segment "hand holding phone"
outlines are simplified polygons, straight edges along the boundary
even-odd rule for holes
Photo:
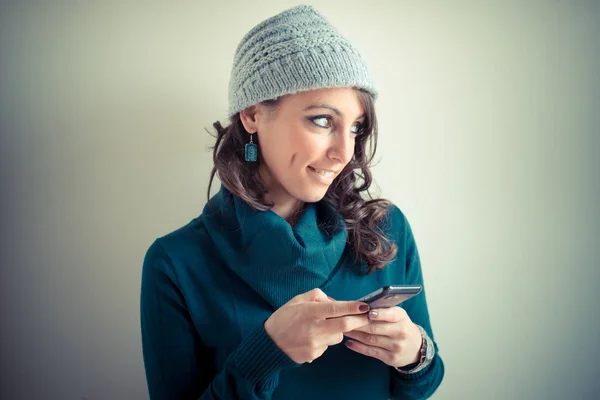
[[[396,306],[420,293],[422,290],[422,285],[398,285],[394,286],[385,286],[361,298],[356,300],[367,303],[371,309],[384,308],[388,308]]]

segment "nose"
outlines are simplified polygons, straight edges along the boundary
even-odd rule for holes
[[[342,133],[338,132],[334,135],[332,135],[332,140],[328,151],[328,155],[330,159],[335,160],[341,164],[346,165],[351,159],[353,155],[354,151],[355,141],[349,132],[349,128]]]

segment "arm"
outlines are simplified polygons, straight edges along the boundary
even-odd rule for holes
[[[238,347],[228,358],[222,371],[215,371],[213,365],[213,356],[209,349],[203,344],[195,329],[186,306],[186,301],[178,287],[176,276],[173,272],[171,260],[157,240],[150,247],[144,258],[141,287],[141,327],[143,356],[150,399],[262,399],[270,397],[278,384],[279,373],[284,367],[296,365],[288,356],[279,349],[265,332],[263,324],[242,340]]]
[[[406,301],[402,306],[414,323],[422,326],[434,343],[435,355],[431,363],[422,370],[411,374],[403,374],[392,368],[392,375],[390,395],[391,399],[400,400],[427,399],[434,393],[441,383],[444,375],[444,365],[439,355],[437,344],[434,339],[427,306],[425,286],[417,246],[409,222],[400,211],[394,206],[394,226],[402,227],[397,244],[400,252],[405,251],[406,255],[405,272],[405,282],[409,284],[421,284],[423,289],[421,294]]]

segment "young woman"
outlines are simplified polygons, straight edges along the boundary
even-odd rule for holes
[[[217,194],[210,199],[199,217],[153,242],[144,258],[141,291],[141,322],[144,362],[151,399],[426,399],[441,383],[445,371],[432,331],[424,291],[396,307],[370,310],[359,298],[386,285],[424,284],[416,243],[408,221],[398,207],[383,199],[363,199],[371,183],[369,164],[375,151],[377,130],[374,106],[378,91],[361,55],[314,7],[302,5],[286,10],[260,23],[245,35],[236,50],[229,89],[229,126],[214,125],[218,133],[213,155],[214,165],[210,180],[217,174],[222,184]]]

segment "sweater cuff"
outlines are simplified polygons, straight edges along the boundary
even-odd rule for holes
[[[430,363],[420,371],[413,373],[407,373],[409,374],[398,372],[395,368],[391,368],[394,370],[394,375],[398,378],[402,380],[413,380],[418,379],[424,376],[430,369],[434,363],[437,356],[437,354],[436,354]]]
[[[273,385],[277,385],[278,379],[278,372],[287,367],[301,366],[294,361],[277,346],[266,332],[263,324],[245,337],[238,347],[231,355],[231,361],[235,369],[253,385],[266,389]]]

